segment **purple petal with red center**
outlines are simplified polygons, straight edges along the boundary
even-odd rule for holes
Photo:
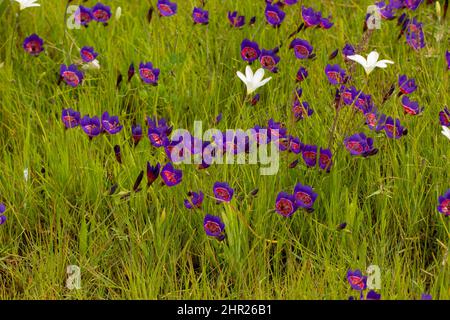
[[[404,0],[404,4],[406,7],[407,8],[411,10],[416,10],[423,1],[424,0]]]
[[[62,64],[60,67],[60,76],[66,84],[75,87],[82,83],[84,77],[82,72],[78,70],[77,65],[73,64],[69,66]]]
[[[394,120],[392,117],[388,117],[384,125],[384,129],[386,134],[388,138],[393,138],[398,139],[407,134],[407,130],[402,126],[401,126],[399,118]]]
[[[97,3],[91,10],[92,12],[92,16],[94,21],[105,23],[110,19],[112,14],[111,11],[110,7],[105,5],[101,3]]]
[[[251,41],[247,39],[244,39],[241,44],[241,56],[243,60],[250,62],[252,62],[259,58],[261,52],[257,43]]]
[[[66,109],[63,109],[62,112],[61,118],[66,128],[72,128],[77,127],[80,123],[80,113],[70,108]]]
[[[33,56],[37,56],[44,50],[43,45],[43,39],[42,39],[37,35],[35,33],[24,39],[23,46],[24,50]]]
[[[148,137],[152,145],[157,148],[161,147],[165,147],[169,145],[170,142],[165,132],[160,128],[149,128],[148,131]]]
[[[220,217],[214,216],[207,214],[204,218],[203,224],[205,232],[209,236],[215,237],[219,240],[223,240],[224,234],[225,225],[222,221]]]
[[[102,126],[105,131],[110,134],[115,134],[119,132],[123,129],[123,126],[121,125],[120,124],[118,116],[110,116],[108,112],[104,112],[102,116]]]
[[[237,11],[233,11],[235,12],[228,12],[228,19],[231,25],[232,26],[236,28],[240,28],[244,26],[245,24],[245,16],[239,16]]]
[[[344,139],[344,144],[346,148],[352,156],[357,156],[362,155],[360,156],[367,157],[375,154],[378,150],[373,148],[373,139],[366,137],[364,133],[358,133]]]
[[[290,135],[288,139],[289,145],[289,152],[291,152],[295,154],[300,154],[302,150],[303,146],[303,145],[298,137],[291,136]]]
[[[276,199],[275,208],[276,212],[284,217],[290,217],[296,212],[297,208],[293,195],[289,194],[285,192],[280,192],[277,197]]]
[[[157,7],[161,16],[166,16],[166,17],[174,15],[177,13],[177,4],[173,2],[171,2],[167,0],[158,0],[157,5]]]
[[[276,67],[280,60],[280,57],[276,54],[279,50],[278,46],[277,48],[270,50],[268,50],[262,49],[259,59],[261,64],[263,68],[270,71],[271,72],[275,73],[278,71]]]
[[[409,94],[414,92],[417,88],[417,86],[415,82],[415,79],[412,78],[408,79],[406,75],[400,75],[398,80],[399,90],[404,94]]]
[[[301,11],[302,18],[306,26],[306,27],[310,27],[319,25],[321,23],[322,15],[320,11],[316,12],[311,8],[307,8],[303,6],[302,7],[302,13]]]
[[[354,270],[349,269],[347,273],[346,277],[352,289],[360,291],[365,290],[367,286],[367,277],[362,275],[362,272],[358,269]]]
[[[340,68],[339,64],[331,65],[328,64],[325,68],[325,72],[329,81],[332,85],[342,84],[344,81],[346,74],[345,70]]]
[[[86,115],[81,119],[80,124],[83,130],[88,136],[91,139],[96,136],[98,136],[101,132],[102,131],[100,119],[96,116],[90,118],[89,115]]]
[[[94,49],[95,48],[86,46],[82,48],[81,47],[80,53],[82,60],[87,63],[92,61],[95,60],[98,55],[98,53],[94,51]]]
[[[312,187],[298,183],[295,187],[293,197],[294,195],[295,202],[297,206],[303,208],[307,209],[311,209],[313,206],[318,196],[318,194],[313,191]]]
[[[310,116],[314,113],[313,109],[311,109],[309,103],[305,101],[301,102],[297,100],[295,100],[292,109],[292,111],[294,115],[296,121],[298,121]]]
[[[233,199],[234,191],[227,183],[223,182],[216,182],[213,187],[213,191],[216,199],[219,202],[229,202]]]
[[[145,64],[141,62],[139,68],[139,73],[141,78],[144,82],[149,84],[156,85],[158,81],[160,70],[156,68],[153,68],[153,66],[151,62],[145,63]]]
[[[330,149],[324,149],[320,148],[319,159],[319,167],[322,169],[328,171],[326,172],[330,172],[331,168],[333,164],[332,159],[332,154]]]
[[[75,18],[75,22],[80,25],[87,26],[94,18],[91,9],[80,5],[76,11],[74,16]]]
[[[173,167],[172,163],[169,162],[162,168],[161,173],[161,177],[166,185],[170,187],[174,186],[178,184],[182,181],[182,171],[178,170]]]
[[[395,18],[394,8],[390,5],[385,5],[387,4],[383,1],[379,1],[381,2],[377,2],[376,5],[378,7],[380,15],[383,20],[391,20]]]
[[[302,149],[302,157],[305,163],[308,167],[315,167],[317,163],[317,153],[318,147],[315,145],[304,145]]]
[[[285,12],[281,10],[279,6],[275,5],[270,5],[270,4],[266,6],[265,11],[265,16],[267,23],[275,27],[279,27],[285,18]]]
[[[313,49],[313,48],[308,41],[301,39],[295,38],[297,39],[292,40],[289,47],[290,49],[294,49],[295,56],[299,59],[308,59],[312,53]]]
[[[331,16],[327,17],[329,18],[321,18],[320,20],[320,24],[319,24],[322,29],[330,29],[334,24],[335,23],[331,22]]]
[[[194,7],[192,14],[193,19],[195,24],[201,24],[205,25],[209,23],[209,12],[200,8],[196,7]]]
[[[414,101],[411,101],[408,96],[403,96],[402,100],[402,104],[405,114],[416,115],[417,115],[423,112],[424,108],[420,108],[418,102]]]
[[[446,216],[450,216],[450,189],[448,189],[444,195],[438,197],[439,204],[438,207],[437,206],[438,211]]]
[[[423,24],[418,22],[415,17],[414,19],[407,24],[406,33],[406,40],[408,45],[412,48],[417,51],[425,47],[425,43],[424,34],[422,26]]]
[[[355,101],[356,97],[361,93],[353,86],[351,87],[346,87],[343,93],[342,94],[342,100],[343,100],[345,105],[352,105]]]

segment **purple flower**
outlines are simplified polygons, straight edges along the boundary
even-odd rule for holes
[[[280,192],[277,197],[276,199],[275,208],[276,212],[284,217],[291,217],[296,210],[297,210],[297,205],[296,207],[294,196],[285,192]]]
[[[319,26],[323,29],[330,29],[334,24],[335,23],[331,22],[331,16],[327,17],[329,18],[325,18],[321,17]]]
[[[101,132],[101,124],[100,119],[96,116],[90,118],[89,115],[86,115],[81,119],[80,124],[83,130],[88,136],[91,139],[96,136],[98,136]]]
[[[259,102],[260,98],[260,94],[259,93],[257,94],[252,98],[251,102],[250,102],[252,106],[254,106]]]
[[[238,12],[236,11],[232,12],[228,12],[228,19],[231,25],[232,26],[236,28],[240,28],[244,26],[245,24],[245,16],[238,16]]]
[[[310,108],[309,103],[305,101],[301,102],[297,99],[296,99],[293,104],[292,111],[294,115],[296,121],[298,121],[310,116],[314,113],[313,109]]]
[[[156,68],[153,68],[153,66],[151,62],[143,63],[141,61],[139,68],[139,73],[142,80],[146,83],[153,85],[157,85],[158,80],[160,72],[160,69]]]
[[[369,110],[374,106],[373,104],[372,97],[371,95],[367,95],[363,93],[360,93],[356,100],[355,104],[355,108],[356,108],[363,113],[367,112]]]
[[[285,18],[285,12],[280,9],[278,5],[272,5],[268,4],[265,9],[265,16],[267,23],[275,27],[279,27]]]
[[[388,138],[393,138],[398,139],[407,134],[407,129],[406,129],[402,126],[401,126],[399,118],[394,120],[392,117],[388,117],[384,125],[384,129],[386,134]]]
[[[363,276],[361,271],[357,268],[354,272],[350,269],[349,269],[346,276],[349,283],[352,288],[352,289],[360,291],[365,290],[367,286],[367,276]]]
[[[262,51],[259,58],[261,64],[263,68],[268,70],[274,73],[276,73],[278,70],[276,66],[279,62],[281,57],[277,56],[277,54],[279,49],[277,46],[275,49],[269,50],[262,49]]]
[[[320,11],[316,12],[311,8],[305,8],[307,7],[302,6],[302,12],[301,14],[306,27],[310,27],[319,25],[321,23],[322,15]]]
[[[77,127],[80,123],[80,113],[70,108],[66,109],[63,109],[62,112],[61,118],[66,128],[72,128]]]
[[[275,141],[282,138],[286,138],[287,130],[282,123],[278,122],[275,122],[273,118],[268,121],[268,134],[270,137],[270,141]]]
[[[225,225],[220,218],[221,217],[214,216],[207,214],[204,218],[203,224],[204,228],[205,231],[208,236],[210,236],[214,237],[220,241],[224,239],[225,237],[224,228],[225,230]]]
[[[398,80],[399,90],[400,90],[402,94],[409,94],[414,92],[417,88],[417,86],[415,82],[415,79],[412,78],[408,79],[406,75],[400,75]]]
[[[432,297],[432,295],[430,294],[422,293],[421,298],[421,300],[433,300]]]
[[[332,159],[332,154],[330,149],[324,149],[320,148],[319,159],[319,167],[322,169],[328,171],[326,172],[330,172],[331,168],[333,164]]]
[[[84,77],[82,72],[78,70],[77,66],[75,64],[71,64],[69,67],[63,64],[60,67],[60,75],[62,79],[63,79],[65,83],[73,87],[77,87],[80,83],[81,84]]]
[[[343,54],[346,59],[347,57],[348,56],[355,55],[355,49],[352,45],[347,43],[344,47],[342,51]]]
[[[298,0],[285,0],[282,2],[286,5],[290,6],[295,4],[298,3]]]
[[[87,63],[91,62],[96,59],[96,58],[98,55],[98,53],[94,51],[94,48],[85,46],[86,47],[81,48],[80,53],[82,60]]]
[[[353,156],[357,156],[362,155],[360,156],[367,157],[375,154],[379,151],[373,147],[373,139],[366,137],[364,133],[358,133],[344,139],[344,145],[349,152]]]
[[[43,45],[43,39],[42,39],[37,35],[35,33],[24,39],[23,46],[24,50],[33,56],[37,56],[44,50]]]
[[[297,72],[296,77],[296,81],[301,82],[307,78],[308,76],[308,72],[306,68],[302,67],[301,66]]]
[[[421,49],[425,47],[424,34],[422,26],[423,24],[418,22],[415,17],[407,26],[406,33],[406,38],[408,45],[410,45],[416,51]]]
[[[251,41],[247,39],[244,39],[241,44],[241,56],[245,61],[252,62],[259,58],[261,52],[257,43]]]
[[[379,9],[379,12],[383,20],[391,20],[395,18],[394,9],[391,5],[385,5],[387,4],[383,1],[379,1],[381,2],[377,2],[376,5]]]
[[[353,86],[351,87],[346,87],[343,93],[342,94],[342,100],[343,100],[345,105],[352,105],[354,102],[357,96],[359,95],[360,91],[359,91]]]
[[[303,147],[303,145],[298,137],[295,137],[290,135],[288,138],[288,148],[289,152],[293,152],[295,154],[299,154],[301,151]]]
[[[149,127],[148,132],[148,137],[152,145],[157,148],[161,147],[165,147],[169,145],[169,140],[165,131],[164,128],[155,128]]]
[[[317,163],[317,153],[318,147],[315,145],[304,145],[302,149],[302,157],[305,163],[308,167],[315,167]]]
[[[133,123],[132,128],[132,138],[134,143],[134,147],[135,145],[136,147],[142,138],[143,134],[142,127],[138,124],[139,125],[134,125]]]
[[[152,166],[148,161],[147,163],[147,169],[146,173],[147,177],[147,186],[149,186],[158,178],[160,171],[160,164],[158,163],[157,162],[156,166]]]
[[[380,294],[373,290],[371,290],[367,293],[366,298],[366,300],[380,300],[381,298],[381,294]]]
[[[423,1],[424,0],[404,0],[404,3],[407,8],[411,10],[416,10]]]
[[[192,14],[193,19],[195,24],[200,24],[207,25],[209,22],[209,12],[200,8],[194,7]]]
[[[219,114],[215,119],[214,124],[219,124],[221,121],[223,117],[223,115],[221,111]]]
[[[445,106],[444,110],[440,111],[439,114],[440,123],[443,127],[444,126],[450,127],[450,110],[446,107]]]
[[[383,114],[379,115],[376,108],[372,108],[371,110],[365,113],[366,123],[368,126],[370,130],[374,130],[378,132],[384,129],[384,125],[386,120],[386,115]]]
[[[188,194],[189,199],[184,199],[184,204],[187,209],[191,209],[200,208],[202,204],[204,198],[204,194],[200,191],[199,193],[189,191]]]
[[[295,56],[299,59],[305,59],[309,58],[312,53],[313,49],[313,48],[308,41],[301,39],[296,38],[291,42],[289,47],[290,49],[294,49]]]
[[[341,84],[345,82],[344,81],[346,74],[345,70],[340,68],[339,64],[331,65],[328,64],[325,68],[325,72],[328,78],[329,82],[333,85]]]
[[[6,207],[4,203],[0,203],[0,225],[1,225],[5,223],[7,219],[6,216],[3,215],[6,210]]]
[[[414,101],[411,101],[408,96],[403,96],[402,100],[402,104],[404,111],[405,114],[416,115],[421,114],[419,113],[423,112],[424,108],[420,108],[418,102]]]
[[[109,6],[103,5],[103,4],[99,2],[91,9],[92,11],[92,16],[95,21],[105,23],[111,18],[111,10]]]
[[[105,131],[110,134],[115,134],[119,132],[124,128],[120,125],[118,116],[110,116],[108,112],[104,112],[102,116],[102,126]]]
[[[177,4],[173,2],[171,2],[167,0],[158,0],[157,5],[157,7],[161,16],[171,16],[176,14],[177,12]]]
[[[178,170],[173,167],[172,163],[169,162],[162,168],[161,173],[161,177],[166,185],[170,187],[174,186],[178,184],[182,181],[182,171]]]
[[[80,5],[75,13],[75,22],[80,25],[87,26],[93,19],[92,11],[91,9]]]
[[[438,197],[439,204],[437,208],[439,212],[440,212],[446,216],[450,216],[450,189],[448,189],[444,195]]]
[[[216,182],[213,187],[213,191],[217,202],[229,202],[231,201],[233,197],[234,191],[227,183],[223,182]]]
[[[318,194],[313,191],[312,187],[299,183],[295,186],[294,191],[294,198],[297,206],[303,208],[307,209],[311,209],[313,207],[314,203],[318,196]]]
[[[258,125],[256,125],[252,130],[252,137],[256,142],[258,145],[262,145],[267,144],[271,141],[271,137],[268,133],[268,132],[267,128],[261,127]]]

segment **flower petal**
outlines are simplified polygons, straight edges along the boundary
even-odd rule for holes
[[[367,60],[367,64],[370,65],[375,65],[377,62],[379,58],[379,53],[375,51],[373,51],[368,55]]]
[[[247,83],[247,79],[243,73],[239,71],[236,72],[236,73],[239,78],[245,83]]]
[[[362,65],[362,66],[366,66],[367,65],[367,61],[366,60],[363,56],[359,55],[350,55],[352,56],[347,56],[348,59],[356,62]]]
[[[263,68],[259,68],[261,69],[258,69],[255,73],[253,77],[253,81],[255,82],[259,82],[263,79],[264,75],[265,72]]]
[[[247,80],[250,81],[253,77],[253,72],[250,66],[247,65],[245,72]]]

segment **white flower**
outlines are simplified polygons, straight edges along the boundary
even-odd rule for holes
[[[118,7],[117,8],[115,14],[115,18],[117,22],[121,16],[122,10],[120,6]]]
[[[92,61],[83,65],[82,68],[82,69],[87,70],[96,70],[100,69],[100,65],[98,60],[96,59]]]
[[[360,55],[355,55],[347,56],[347,58],[356,62],[360,64],[364,67],[366,74],[369,75],[376,67],[381,68],[386,68],[388,63],[390,64],[394,64],[394,62],[389,60],[382,60],[378,61],[379,56],[379,52],[373,51],[367,56],[367,60],[363,57]]]
[[[35,2],[39,1],[37,0],[14,0],[20,4],[20,10],[23,10],[30,7],[38,7],[41,5]]]
[[[441,133],[450,140],[450,128],[445,126],[442,126],[442,131]]]
[[[271,77],[270,77],[266,79],[262,80],[264,76],[265,71],[261,68],[257,70],[254,74],[250,66],[247,66],[245,72],[245,76],[239,71],[237,71],[237,76],[246,84],[247,88],[247,93],[248,95],[254,92],[255,90],[264,85],[269,81],[271,80]]]
[[[29,172],[28,168],[25,168],[23,172],[25,182],[28,182]]]

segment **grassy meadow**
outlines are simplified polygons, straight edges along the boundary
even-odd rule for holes
[[[195,164],[175,165],[183,171],[183,182],[174,187],[162,186],[160,178],[147,189],[145,176],[139,192],[130,192],[139,173],[150,163],[168,163],[164,149],[152,147],[146,136],[145,116],[164,117],[175,128],[193,129],[193,121],[202,121],[204,131],[209,128],[246,130],[257,125],[265,126],[270,118],[283,123],[291,135],[298,136],[302,142],[327,148],[335,117],[334,98],[336,86],[329,85],[324,69],[327,64],[337,64],[346,69],[341,50],[347,42],[356,46],[362,40],[364,17],[371,0],[303,0],[292,6],[285,6],[286,17],[280,28],[273,28],[264,21],[264,0],[208,0],[209,25],[193,25],[192,8],[201,4],[196,0],[178,0],[177,15],[159,18],[156,7],[150,24],[146,15],[154,0],[103,0],[114,12],[107,26],[92,21],[88,28],[66,29],[66,1],[40,0],[41,6],[20,11],[18,4],[0,0],[0,202],[5,203],[7,220],[0,228],[0,299],[345,299],[357,295],[345,279],[348,268],[365,271],[371,264],[381,267],[381,299],[420,299],[422,293],[430,293],[434,299],[450,299],[450,220],[437,210],[438,198],[450,188],[450,143],[440,132],[439,111],[449,104],[450,89],[445,53],[448,48],[448,21],[437,21],[435,6],[423,4],[415,11],[402,10],[423,23],[426,47],[416,52],[407,45],[404,37],[397,39],[400,30],[396,20],[382,22],[381,30],[375,30],[361,55],[377,50],[382,58],[396,62],[385,69],[376,69],[367,78],[362,67],[356,64],[351,84],[371,95],[379,111],[400,119],[408,134],[400,139],[390,139],[382,132],[369,131],[362,116],[348,107],[343,108],[333,132],[333,166],[330,172],[306,167],[299,155],[281,152],[277,175],[260,176],[259,165],[215,165],[200,171]],[[252,39],[268,50],[281,44],[279,70],[265,86],[258,89],[261,99],[255,106],[242,102],[246,87],[235,74],[248,64],[240,57],[240,44],[244,38]],[[102,134],[91,141],[80,128],[65,130],[60,112],[67,107],[99,118],[105,110],[119,118],[125,129],[115,135]],[[328,30],[309,28],[295,36],[309,41],[314,47],[315,59],[299,60],[289,48],[288,36],[301,22],[301,4],[322,11],[324,16],[332,15],[333,27]],[[312,213],[300,209],[289,219],[275,213],[275,202],[279,191],[291,192],[297,183],[309,185],[319,194]],[[99,54],[100,70],[87,70],[82,84],[75,88],[58,82],[60,64],[80,63],[79,48],[92,45]],[[397,91],[382,105],[383,97],[401,73],[415,78],[419,89],[409,96],[426,109],[418,116],[405,115]],[[360,131],[373,138],[378,153],[370,158],[352,157],[343,145],[344,138]],[[138,73],[127,83],[128,66],[150,61],[162,71],[156,87],[141,82]],[[303,88],[302,100],[308,101],[315,114],[296,123],[291,114],[293,90]],[[204,233],[203,222],[205,214],[220,216],[225,224],[226,240],[220,242]],[[216,181],[225,181],[235,190],[231,203],[216,204],[212,188]],[[35,58],[22,49],[23,40],[34,32],[44,39],[44,51]],[[236,10],[248,19],[256,15],[256,24],[239,29],[230,27],[226,13]],[[81,290],[66,289],[67,265],[78,265],[81,270]],[[202,209],[188,211],[183,204],[189,190],[205,193]],[[136,148],[131,142],[131,125],[135,121],[144,127],[144,137]],[[294,80],[299,66],[306,67],[310,76],[299,84]],[[123,164],[117,163],[112,146],[120,144]],[[97,1],[74,1],[70,4],[93,6]],[[216,126],[213,121],[221,111],[224,119]],[[113,15],[118,6],[123,10],[119,20]],[[329,62],[329,54],[340,48],[337,57]],[[288,165],[300,157],[300,163],[292,170]],[[123,74],[123,82],[116,88],[118,74]],[[117,191],[110,196],[110,188],[117,183]],[[346,221],[345,230],[336,227]],[[252,66],[253,70],[260,65],[257,60]],[[23,178],[28,167],[28,179]]]

